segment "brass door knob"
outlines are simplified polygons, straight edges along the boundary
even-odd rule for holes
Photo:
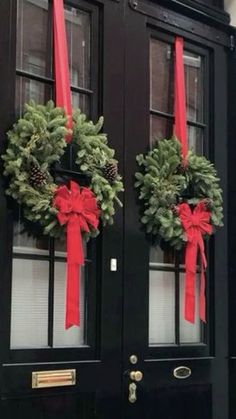
[[[134,381],[138,382],[142,381],[143,377],[143,373],[140,371],[131,371],[130,374],[130,379]]]

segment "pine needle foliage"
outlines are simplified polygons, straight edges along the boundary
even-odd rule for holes
[[[56,237],[63,237],[65,232],[64,227],[60,226],[56,218],[57,210],[51,205],[57,187],[50,173],[50,167],[62,157],[67,146],[65,138],[69,131],[65,127],[67,119],[63,109],[55,106],[51,100],[45,106],[36,104],[32,101],[25,106],[23,115],[8,133],[8,144],[6,152],[2,157],[4,161],[4,175],[8,177],[9,182],[6,192],[22,207],[24,216],[27,220],[38,223],[43,229],[44,234]],[[106,135],[101,132],[103,124],[103,117],[96,124],[87,120],[86,116],[78,110],[73,113],[73,127],[72,140],[77,150],[77,159],[78,171],[92,176],[90,187],[95,194],[101,209],[101,219],[104,224],[112,224],[115,211],[115,202],[121,203],[116,194],[123,191],[122,176],[118,175],[111,185],[102,175],[101,168],[103,163],[111,162],[114,157],[114,151],[108,147]],[[31,175],[32,167],[36,167],[45,182],[32,182]],[[90,232],[92,236],[97,236],[98,230]]]
[[[188,164],[183,171],[181,152],[181,146],[178,140],[174,138],[169,140],[164,139],[157,142],[152,150],[145,155],[142,154],[137,157],[137,162],[140,167],[140,171],[135,174],[136,181],[134,186],[138,189],[142,215],[141,221],[144,226],[147,233],[151,235],[153,240],[159,243],[162,239],[178,250],[182,248],[185,243],[185,235],[177,211],[174,210],[179,203],[186,202],[190,205],[194,206],[200,201],[205,200],[210,203],[211,223],[214,227],[222,226],[223,211],[222,206],[222,191],[219,185],[219,179],[213,164],[204,157],[195,155],[191,150],[187,157]]]
[[[91,188],[96,196],[101,209],[101,218],[104,225],[113,223],[113,216],[115,213],[115,203],[122,207],[122,204],[117,195],[124,190],[121,176],[117,173],[112,183],[104,176],[104,169],[107,164],[118,163],[114,158],[115,152],[108,145],[107,135],[101,132],[104,121],[101,116],[96,124],[87,120],[85,115],[80,112],[80,110],[76,110],[73,116],[74,127],[73,130],[73,143],[76,144],[76,163],[82,172],[90,176],[91,176]]]

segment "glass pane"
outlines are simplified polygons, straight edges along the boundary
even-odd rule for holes
[[[174,273],[170,272],[154,271],[151,270],[149,274],[149,345],[160,345],[175,344],[175,286]]]
[[[203,155],[203,129],[191,126],[188,126],[188,139],[189,149],[190,149],[195,153],[199,155]]]
[[[169,247],[168,249],[164,250],[161,249],[160,246],[151,246],[150,249],[150,255],[149,257],[150,263],[155,264],[167,264],[173,266],[174,262],[174,252],[173,248]]]
[[[17,76],[16,79],[16,89],[15,106],[16,114],[21,116],[24,106],[24,104],[30,100],[34,100],[38,104],[45,104],[48,100],[52,98],[52,88],[50,85],[26,78]]]
[[[66,263],[60,262],[56,262],[55,265],[54,297],[54,336],[53,334],[54,347],[65,347],[82,346],[86,344],[85,337],[85,319],[86,315],[85,298],[85,278],[84,269],[83,266],[81,270],[80,283],[80,327],[72,327],[66,331],[64,326],[65,322],[65,299],[66,277]]]
[[[171,113],[173,112],[173,63],[171,50],[171,46],[168,44],[159,40],[151,39],[150,44],[150,105],[152,109],[157,110],[162,112]]]
[[[196,275],[196,293],[195,316],[195,325],[189,322],[184,319],[184,293],[185,275],[183,272],[180,276],[180,343],[201,343],[201,323],[199,317],[199,275]]]
[[[72,92],[72,107],[74,108],[78,108],[89,117],[90,115],[90,97],[87,95],[81,94],[76,92]]]
[[[46,76],[50,77],[52,73],[51,56],[51,43],[52,35],[51,37],[52,26],[48,14],[48,0],[18,0],[17,21],[17,47],[16,64],[18,69],[42,76]]]
[[[173,125],[172,120],[165,118],[158,117],[151,114],[150,119],[150,142],[152,143],[156,141],[154,140],[158,140],[171,137],[173,133]]]
[[[55,254],[56,256],[60,256],[65,257],[66,255],[66,237],[62,238],[64,239],[55,239],[54,243],[55,249]]]
[[[203,65],[201,56],[185,51],[184,53],[185,75],[186,95],[187,117],[189,121],[199,122],[203,122],[203,113],[204,109],[203,104],[203,96],[204,92],[203,83]]]
[[[13,234],[13,250],[15,253],[34,254],[48,254],[49,242],[48,237],[44,236],[40,237],[34,237],[27,232],[30,230],[26,230],[22,222],[20,210],[19,209],[19,213],[18,220],[14,223]]]
[[[48,300],[49,278],[49,264],[45,261],[14,259],[13,262],[12,287],[11,320],[11,348],[40,348],[47,347],[48,343]]]
[[[66,27],[69,59],[70,73],[71,85],[78,87],[90,88],[90,34],[91,28],[90,21],[90,17],[89,13],[87,13],[73,7],[65,6]]]

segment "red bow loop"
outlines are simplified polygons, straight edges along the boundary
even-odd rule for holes
[[[96,198],[92,191],[88,188],[80,188],[76,182],[70,181],[70,190],[65,185],[58,187],[55,193],[53,201],[53,205],[58,211],[57,216],[58,220],[61,225],[67,225],[67,285],[66,308],[66,329],[74,325],[79,325],[79,267],[84,264],[84,256],[81,232],[90,232],[90,229],[97,229],[99,221],[100,212],[97,206]]]
[[[195,278],[197,266],[197,259],[198,249],[200,250],[201,264],[200,298],[199,299],[199,312],[201,320],[206,321],[205,308],[205,278],[204,271],[207,267],[207,263],[204,248],[203,235],[208,234],[208,235],[212,234],[212,227],[210,223],[211,213],[206,210],[204,202],[199,202],[193,211],[187,203],[183,203],[178,206],[178,212],[187,240],[185,255],[185,266],[186,270],[185,287],[185,319],[193,323],[195,316]]]

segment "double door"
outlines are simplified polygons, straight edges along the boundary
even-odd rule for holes
[[[63,331],[65,260],[65,252],[62,244],[28,237],[22,232],[20,208],[17,213],[1,191],[1,242],[0,263],[1,269],[0,292],[1,317],[0,336],[1,418],[10,419],[16,416],[39,419],[96,419],[136,419],[164,417],[168,419],[228,419],[228,405],[227,268],[227,228],[222,228],[210,242],[208,251],[207,324],[203,326],[197,318],[194,325],[188,324],[183,317],[184,264],[182,255],[165,248],[152,246],[141,227],[139,206],[134,185],[134,175],[137,170],[136,155],[147,151],[155,139],[170,138],[173,130],[173,48],[175,36],[183,36],[185,45],[184,56],[189,146],[198,153],[207,155],[216,165],[223,189],[226,215],[227,207],[226,139],[227,135],[227,63],[229,36],[220,30],[214,29],[207,24],[151,2],[134,2],[109,0],[90,2],[73,0],[65,4],[70,59],[71,85],[74,105],[78,105],[93,118],[103,112],[110,145],[115,148],[125,185],[125,192],[122,198],[124,205],[117,213],[114,226],[105,229],[100,237],[88,245],[86,261],[81,283],[81,327],[67,332]],[[23,102],[31,98],[43,102],[53,95],[53,74],[51,70],[50,35],[50,2],[42,0],[12,0],[1,5],[1,16],[5,17],[1,31],[6,60],[1,71],[1,95],[0,110],[2,114],[1,133],[5,132],[14,119],[14,114],[21,112]],[[43,372],[50,379],[50,371],[65,372],[71,377],[77,376],[73,385],[57,387],[33,388],[31,378]]]

